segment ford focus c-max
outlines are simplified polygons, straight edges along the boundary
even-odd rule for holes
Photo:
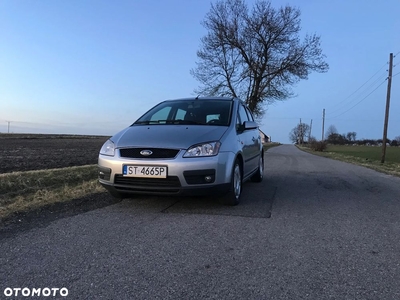
[[[256,182],[262,181],[264,169],[263,149],[257,124],[250,111],[240,99],[219,97],[207,98],[200,97],[164,101],[152,108],[130,126],[110,138],[101,148],[98,160],[99,182],[115,197],[122,197],[133,194],[192,195],[218,194],[221,202],[227,205],[235,205],[239,203],[243,182],[249,179]]]

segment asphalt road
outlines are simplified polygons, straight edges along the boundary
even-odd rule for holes
[[[261,183],[245,183],[241,205],[234,207],[222,207],[210,198],[190,198],[140,197],[51,222],[45,227],[37,227],[0,238],[0,299],[22,299],[27,297],[4,297],[4,288],[68,288],[69,295],[60,299],[400,299],[400,179],[357,166],[307,154],[290,145],[283,145],[269,150],[265,155],[265,180]]]

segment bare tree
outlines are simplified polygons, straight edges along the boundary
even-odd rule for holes
[[[327,138],[333,134],[338,134],[338,130],[336,129],[335,125],[330,125],[327,130],[326,134]]]
[[[352,141],[355,142],[356,141],[357,133],[355,132],[351,132],[352,137]]]
[[[356,132],[348,132],[346,135],[346,139],[351,142],[352,141],[356,141],[356,134],[357,136]]]
[[[320,37],[316,35],[305,35],[301,41],[300,34],[300,10],[287,5],[278,9],[272,7],[270,1],[262,0],[256,0],[251,12],[244,0],[219,0],[210,6],[211,8],[202,23],[209,33],[201,39],[202,44],[197,53],[198,58],[197,67],[191,70],[191,74],[202,84],[195,92],[202,95],[210,95],[233,96],[242,98],[257,117],[261,117],[264,113],[264,104],[270,104],[278,100],[284,100],[295,95],[291,87],[302,79],[308,79],[308,75],[313,71],[320,72],[326,72],[329,67],[325,60],[320,44]]]
[[[299,123],[296,127],[293,128],[289,134],[289,136],[290,140],[294,143],[303,144],[305,140],[309,137],[310,127],[308,124],[303,123]]]

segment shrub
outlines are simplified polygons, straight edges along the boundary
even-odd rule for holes
[[[312,150],[322,152],[327,149],[327,143],[324,141],[315,141],[315,140],[311,142],[310,146]]]

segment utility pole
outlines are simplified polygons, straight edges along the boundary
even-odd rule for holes
[[[312,131],[312,121],[313,121],[311,118],[310,128],[308,140],[309,143],[310,139]]]
[[[299,136],[300,141],[300,145],[304,144],[303,143],[303,128],[301,118],[300,119],[300,138]]]
[[[390,53],[389,66],[388,82],[387,91],[386,105],[385,116],[382,147],[382,154],[381,163],[385,162],[386,149],[387,133],[388,124],[389,112],[390,104],[391,84],[392,78],[393,58],[393,53]]]
[[[322,130],[322,141],[324,141],[324,130],[325,116],[325,109],[323,109],[323,115]]]
[[[11,121],[6,121],[8,124],[8,133],[10,133],[10,125]]]

